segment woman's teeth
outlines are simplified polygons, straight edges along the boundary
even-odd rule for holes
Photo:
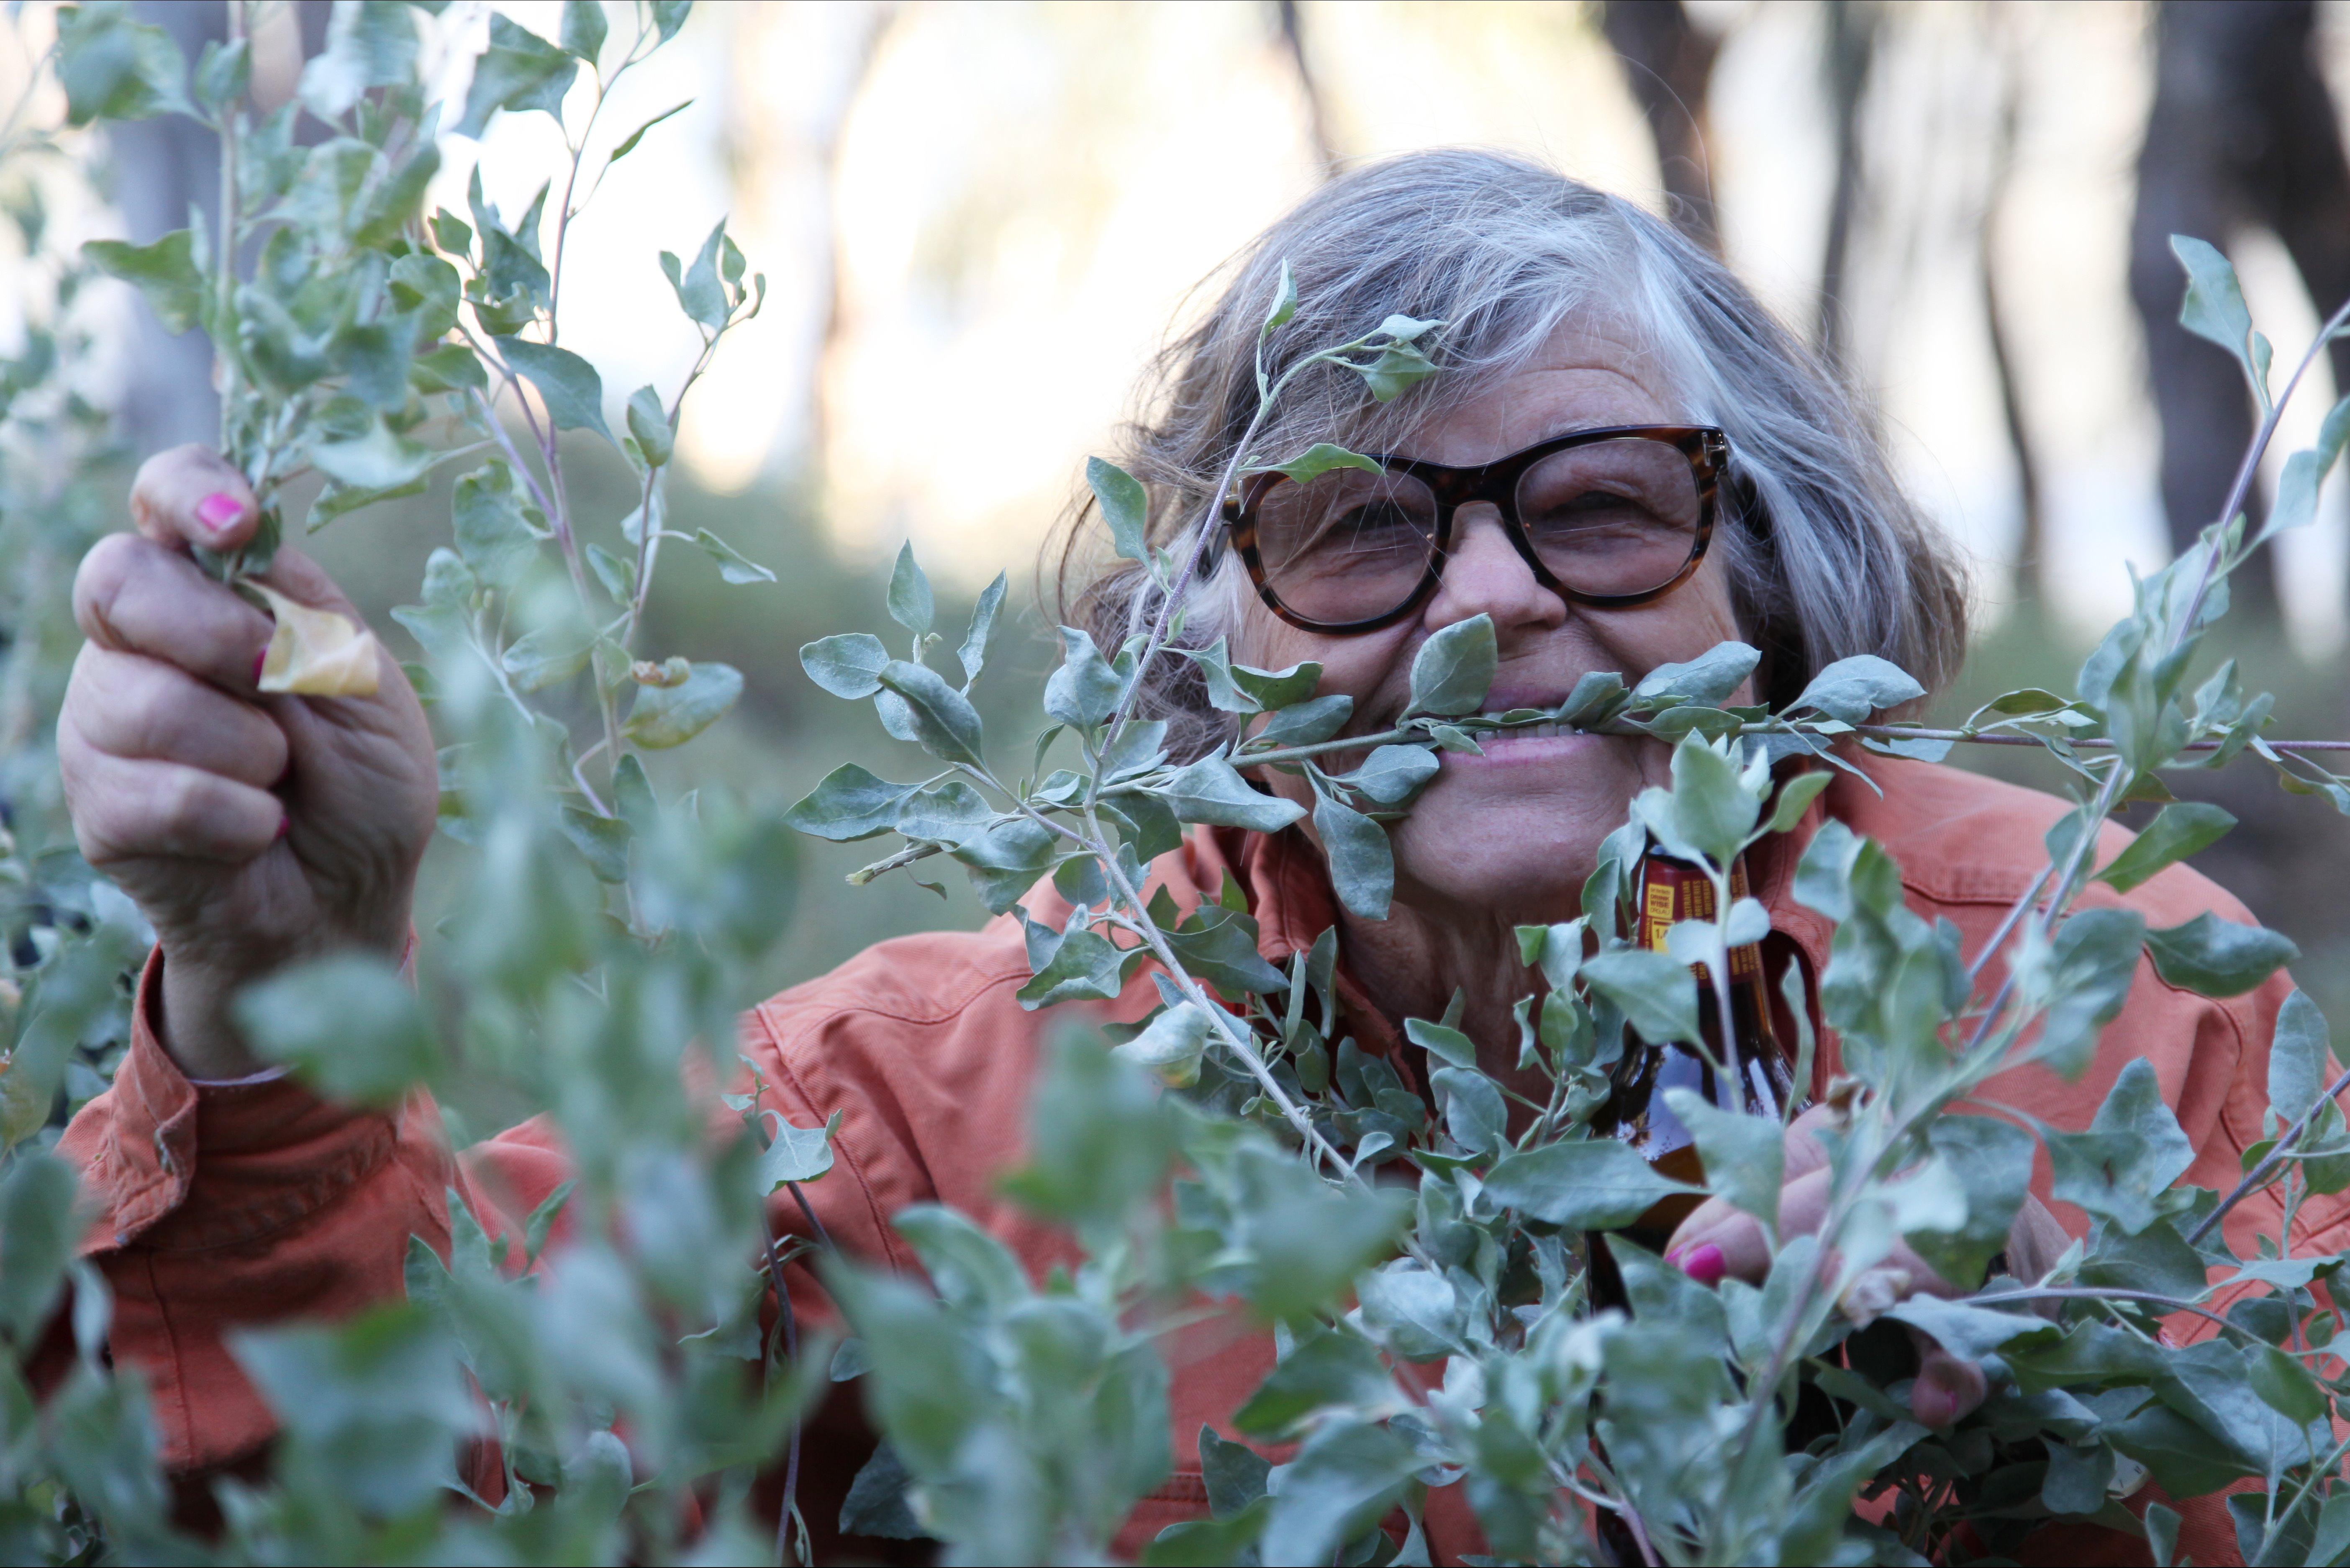
[[[1571,726],[1564,725],[1555,721],[1547,721],[1538,723],[1518,726],[1480,734],[1479,739],[1482,744],[1487,745],[1515,741],[1555,737],[1581,732]],[[1490,719],[1499,719],[1501,715],[1482,715]]]

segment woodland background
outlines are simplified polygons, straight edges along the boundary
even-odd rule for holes
[[[777,571],[777,585],[723,592],[714,565],[683,564],[661,583],[653,615],[748,678],[738,717],[694,750],[693,774],[788,801],[846,757],[879,765],[870,726],[808,685],[793,653],[803,640],[876,620],[890,557],[909,536],[946,590],[972,593],[1001,568],[1032,586],[1038,549],[1128,408],[1134,379],[1202,276],[1335,167],[1411,147],[1467,142],[1513,147],[1672,213],[1843,366],[1876,408],[1911,486],[1976,563],[1976,653],[1943,715],[2075,657],[2128,599],[2125,561],[2149,571],[2211,517],[2251,422],[2241,376],[2223,352],[2180,331],[2168,234],[2196,233],[2224,247],[2286,357],[2350,291],[2349,5],[2277,0],[2140,4],[1608,3],[946,4],[843,0],[699,7],[674,47],[628,83],[620,118],[684,100],[582,220],[566,337],[619,387],[673,379],[693,352],[644,236],[701,232],[721,215],[770,276],[769,307],[732,339],[687,412],[673,526],[711,526]],[[2240,769],[2209,782],[2244,826],[2197,862],[2303,948],[2297,977],[2331,1012],[2350,1002],[2350,844],[2330,808]],[[2279,733],[2350,735],[2350,508],[2331,488],[2318,524],[2253,561],[2230,636],[2258,652],[2280,695]],[[208,147],[173,120],[111,129],[95,192],[60,175],[43,193],[69,237],[156,238],[217,188]],[[983,918],[959,878],[941,903],[907,881],[847,888],[860,846],[809,844],[801,852],[799,915],[764,979],[784,986],[894,932]],[[216,429],[203,337],[168,337],[127,286],[85,393],[120,413],[136,457]],[[446,526],[445,494],[367,512],[309,541],[383,634]],[[504,116],[480,145],[451,138],[432,202],[460,207],[476,151],[491,199],[519,210],[554,131],[545,116]],[[282,98],[328,23],[325,0],[287,0],[255,34],[256,96]],[[1002,711],[1024,710],[1052,656],[1032,590],[1001,655],[1023,678],[991,682]],[[223,8],[141,0],[192,59]],[[2052,766],[1987,747],[1952,759],[2057,788]],[[2323,383],[2299,402],[2274,452],[2307,445],[2334,393]],[[0,96],[12,99],[32,57],[0,50]],[[494,6],[551,35],[553,0]],[[48,21],[28,6],[13,36],[37,52]],[[604,452],[616,513],[634,481]],[[482,1134],[510,1107],[459,1104]],[[2350,345],[2337,345],[2331,372],[2350,389]]]

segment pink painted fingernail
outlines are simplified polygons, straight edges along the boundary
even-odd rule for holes
[[[214,493],[203,498],[195,508],[198,520],[209,530],[218,533],[238,519],[244,510],[243,503],[228,493]]]
[[[1921,1425],[1938,1428],[1950,1425],[1954,1419],[1956,1400],[1952,1393],[1937,1382],[1922,1378],[1913,1386],[1912,1401],[1913,1414]]]
[[[1702,1285],[1710,1287],[1719,1282],[1726,1272],[1726,1261],[1719,1247],[1710,1243],[1696,1247],[1668,1261],[1676,1262],[1684,1273]]]
[[[282,815],[280,824],[274,836],[274,840],[283,840],[287,836],[290,831],[290,812]]]
[[[257,652],[255,659],[253,679],[257,685],[262,679],[266,664],[268,650],[266,647]]]

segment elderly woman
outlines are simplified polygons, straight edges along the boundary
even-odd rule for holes
[[[1324,438],[1384,454],[1429,498],[1340,535],[1271,505],[1240,511],[1191,622],[1258,667],[1315,659],[1366,732],[1403,711],[1414,650],[1448,624],[1490,615],[1500,640],[1493,710],[1555,705],[1588,670],[1641,674],[1738,637],[1766,650],[1745,701],[1784,701],[1831,659],[1877,653],[1936,687],[1964,646],[1964,587],[1950,551],[1903,497],[1851,401],[1724,269],[1640,208],[1506,156],[1449,151],[1364,167],[1319,189],[1248,249],[1207,318],[1169,350],[1126,459],[1151,490],[1154,534],[1166,540],[1201,515],[1254,404],[1256,327],[1286,260],[1300,303],[1275,352],[1359,337],[1392,311],[1442,320],[1445,374],[1382,408],[1347,374],[1305,379],[1262,442],[1286,452]],[[452,1157],[426,1106],[396,1119],[328,1104],[255,1061],[228,1019],[234,992],[286,963],[344,946],[404,954],[416,867],[435,820],[434,751],[414,694],[387,657],[377,697],[326,701],[256,695],[265,619],[193,568],[188,546],[234,547],[255,525],[252,498],[234,471],[191,447],[150,461],[133,493],[138,531],[93,549],[75,589],[86,634],[58,739],[83,851],[136,898],[159,932],[121,1075],[65,1137],[105,1216],[91,1249],[117,1292],[114,1354],[147,1371],[171,1458],[192,1473],[238,1464],[269,1440],[270,1418],[223,1346],[238,1325],[351,1309],[400,1292],[406,1237],[446,1235],[446,1186],[511,1224],[566,1179],[566,1154],[536,1123]],[[1510,1002],[1534,987],[1512,928],[1564,918],[1633,794],[1667,775],[1666,748],[1643,739],[1553,733],[1493,741],[1482,756],[1452,754],[1395,836],[1395,910],[1383,923],[1346,914],[1305,826],[1269,837],[1201,829],[1153,870],[1185,902],[1236,876],[1275,960],[1337,925],[1345,1028],[1412,1073],[1398,1024],[1466,992],[1473,1038],[1505,1041]],[[862,1257],[909,1267],[889,1216],[921,1199],[958,1206],[1042,1270],[1066,1243],[1003,1201],[992,1179],[1015,1155],[1045,1020],[1014,999],[1030,974],[1019,926],[1001,919],[980,930],[901,937],[752,1009],[741,1034],[776,1111],[803,1127],[840,1114],[837,1173],[809,1194],[834,1241]],[[1973,953],[2038,871],[2060,801],[1936,765],[1866,758],[1883,794],[1840,780],[1801,827],[1753,856],[1774,963],[1821,973],[1830,931],[1789,895],[1794,857],[1825,816],[1880,841],[1898,858],[1912,907],[1956,924]],[[2259,1073],[2286,981],[2222,1002],[2172,989],[2146,969],[2080,1083],[2027,1069],[1994,1096],[2081,1127],[2128,1059],[2147,1058],[2199,1155],[2190,1180],[2229,1186],[2259,1127]],[[1203,1422],[1222,1427],[1272,1363],[1268,1336],[1183,1345],[1170,1401],[1179,1468]],[[1766,1255],[1752,1222],[1710,1206],[1686,1221],[1670,1253],[1694,1278],[1758,1277]],[[811,1443],[810,1516],[821,1530],[871,1442],[836,1409]],[[2156,926],[2241,909],[2195,872],[2173,867],[2123,896]],[[1947,1424],[1983,1397],[1974,1367],[1929,1352],[1913,1399],[1921,1421]],[[1576,511],[1605,512],[1630,493],[1660,519],[1638,546],[1575,545]],[[1181,1467],[1130,1521],[1125,1550],[1205,1504],[1199,1470]],[[2050,1259],[2084,1216],[2030,1203],[2010,1249],[2020,1270]],[[1115,646],[1141,586],[1133,572],[1082,581],[1076,600]],[[1442,1561],[1482,1550],[1457,1487],[1430,1497],[1428,1536]],[[1195,746],[1220,732],[1201,692],[1171,680],[1149,699]],[[1797,1133],[1783,1213],[1797,1228],[1819,1210],[1818,1147]],[[321,570],[286,551],[273,577],[295,599],[348,609]],[[2180,1548],[2209,1563],[2234,1554],[2223,1513],[2195,1510]],[[1702,553],[1701,468],[1727,453],[1719,519]],[[2331,1232],[2343,1209],[2314,1201],[2301,1223]],[[2249,1202],[2230,1220],[2247,1232],[2279,1217]],[[1066,911],[1048,884],[1028,897],[1042,919]],[[1833,1038],[1818,1054],[1821,1082],[1838,1070]],[[1924,1289],[1953,1290],[1910,1258]],[[1149,1006],[1143,979],[1121,1015]]]

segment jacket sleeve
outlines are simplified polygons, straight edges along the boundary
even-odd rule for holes
[[[420,1235],[445,1257],[449,1235],[447,1193],[455,1189],[492,1234],[519,1233],[529,1212],[573,1173],[573,1163],[550,1121],[537,1117],[454,1157],[432,1100],[415,1095],[396,1116],[325,1102],[288,1075],[229,1085],[191,1083],[162,1047],[153,1029],[161,957],[151,954],[139,983],[129,1047],[113,1085],[84,1107],[63,1134],[58,1151],[79,1169],[87,1223],[79,1250],[103,1272],[116,1298],[109,1349],[118,1365],[136,1366],[148,1379],[165,1465],[177,1473],[207,1471],[247,1463],[274,1436],[275,1421],[229,1348],[234,1332],[296,1319],[337,1319],[402,1295],[408,1238]],[[796,1309],[821,1322],[828,1304],[804,1269],[788,1272]],[[772,1096],[788,1119],[804,1126],[825,1117],[770,1073]],[[806,1190],[821,1219],[828,1203],[858,1201],[854,1181],[825,1181]],[[774,1044],[754,1015],[744,1022],[743,1051],[774,1063]],[[770,1211],[778,1232],[809,1229],[789,1195],[780,1193]],[[852,1251],[872,1227],[854,1221],[833,1227]],[[733,1115],[714,1118],[713,1131],[731,1134]],[[549,1251],[564,1240],[558,1222]]]

